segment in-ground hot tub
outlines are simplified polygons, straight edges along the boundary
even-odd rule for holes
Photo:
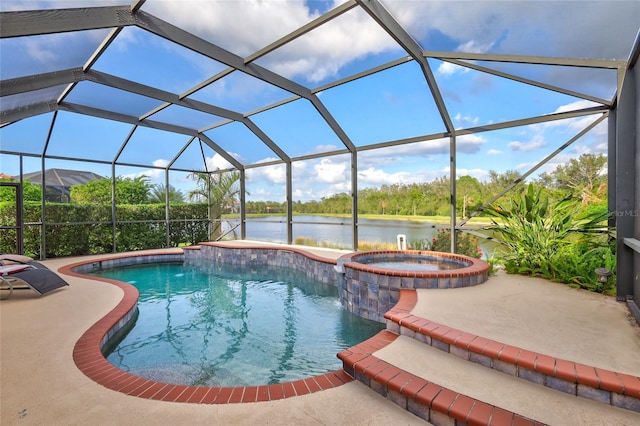
[[[383,322],[385,313],[398,302],[400,289],[441,289],[467,287],[483,283],[488,279],[489,264],[481,260],[462,255],[438,252],[404,250],[402,251],[383,251],[361,252],[344,255],[338,259],[336,270],[342,274],[341,287],[341,299],[347,310],[367,318]]]

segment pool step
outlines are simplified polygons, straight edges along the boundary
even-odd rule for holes
[[[399,302],[386,315],[387,329],[370,339],[339,354],[345,372],[413,414],[436,425],[482,424],[487,425],[515,425],[560,424],[583,425],[602,424],[623,425],[640,424],[640,378],[589,366],[532,352],[468,333],[410,314],[417,301],[417,293],[412,290],[402,290]]]
[[[524,425],[532,426],[544,424],[531,419],[453,390],[407,370],[395,360],[387,361],[373,354],[393,344],[401,336],[385,330],[368,340],[339,353],[338,357],[342,360],[345,372],[375,391],[411,413],[437,426],[457,424],[484,425]],[[416,362],[423,362],[422,357],[413,349],[410,356],[418,355]],[[424,345],[418,343],[421,349],[427,349]]]
[[[435,425],[543,425],[636,425],[640,417],[637,413],[571,395],[552,389],[469,362],[405,336],[401,336],[385,330],[370,340],[341,354],[347,373],[353,374],[356,379],[410,412]]]
[[[420,342],[470,362],[572,395],[640,413],[640,378],[632,375],[612,371],[538,353],[469,333],[423,318],[410,314],[417,301],[417,293],[413,290],[403,290],[400,294],[400,300],[392,309],[385,314],[387,329],[401,335],[410,337]]]

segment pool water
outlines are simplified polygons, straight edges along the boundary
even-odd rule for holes
[[[366,263],[366,264],[389,269],[415,271],[433,271],[459,269],[462,266],[458,263],[434,260],[420,259],[407,259],[405,260],[376,260]]]
[[[139,289],[139,316],[135,325],[123,339],[112,346],[106,356],[112,364],[133,374],[153,380],[178,384],[210,386],[250,386],[280,383],[318,375],[341,368],[337,353],[372,336],[384,328],[384,324],[364,319],[346,311],[341,307],[335,287],[310,280],[301,273],[262,266],[257,269],[192,261],[184,264],[155,264],[101,271],[97,275],[131,283]]]

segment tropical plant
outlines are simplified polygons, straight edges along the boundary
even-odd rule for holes
[[[602,229],[608,216],[606,209],[586,210],[581,208],[580,199],[569,196],[550,206],[549,197],[544,188],[536,188],[533,184],[529,184],[526,190],[513,196],[509,206],[494,204],[487,211],[492,217],[493,225],[489,228],[510,249],[497,256],[508,273],[516,273],[539,276],[554,280],[576,283],[576,280],[568,279],[567,274],[562,272],[562,267],[567,263],[567,257],[576,257],[575,245],[579,244],[583,247],[596,247],[601,244],[603,238]],[[583,271],[582,274],[586,274],[590,271]],[[582,253],[588,251],[583,248]]]
[[[205,201],[208,206],[209,234],[209,239],[213,241],[219,238],[221,234],[221,222],[222,214],[225,208],[233,208],[237,197],[240,191],[238,183],[240,178],[240,172],[194,172],[189,175],[190,178],[196,181],[197,188],[188,192],[188,197],[190,201]]]
[[[448,229],[442,228],[437,231],[436,236],[430,241],[426,240],[414,241],[411,242],[411,247],[417,250],[427,250],[441,252],[450,252],[451,246],[451,231]],[[458,231],[456,238],[456,253],[472,257],[479,258],[482,256],[482,252],[479,246],[477,238],[470,234]]]
[[[567,249],[560,252],[554,257],[553,262],[556,274],[556,280],[562,282],[566,283],[573,287],[581,288],[596,292],[614,295],[616,290],[616,278],[615,274],[607,278],[606,282],[601,282],[595,271],[598,268],[605,268],[615,273],[617,264],[615,239],[611,239],[606,242],[604,237],[598,241],[590,243],[580,243],[571,245]]]
[[[151,187],[148,202],[152,203],[165,204],[165,196],[166,188],[164,184],[156,184]],[[179,190],[169,184],[168,187],[168,198],[169,204],[184,203],[184,194]]]

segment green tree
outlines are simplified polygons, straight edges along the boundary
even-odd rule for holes
[[[462,217],[466,217],[468,212],[479,206],[482,199],[482,187],[480,183],[476,178],[466,175],[458,178],[456,182],[456,187],[457,201],[456,205],[457,210]]]
[[[116,203],[121,204],[143,204],[148,202],[149,195],[151,187],[146,176],[141,176],[134,178],[130,178],[119,176],[116,179]],[[75,185],[71,187],[71,202],[75,203],[98,204],[110,204],[112,196],[111,181],[108,177],[103,179],[95,180],[83,185]]]
[[[192,179],[196,181],[197,188],[188,193],[189,200],[194,201],[205,201],[208,206],[209,234],[209,239],[213,241],[217,239],[221,234],[221,222],[222,214],[225,208],[232,209],[240,191],[239,186],[240,172],[193,172],[188,176]]]
[[[493,170],[489,170],[489,181],[484,184],[485,189],[485,193],[489,196],[486,198],[491,198],[512,184],[516,181],[520,179],[521,175],[520,172],[513,170],[508,170],[502,173],[497,172]],[[499,198],[497,201],[501,200],[503,198]],[[504,196],[508,196],[508,193],[504,195]]]
[[[23,201],[42,201],[42,191],[40,186],[29,181],[24,180],[22,185],[23,193]],[[5,201],[14,202],[16,194],[14,189],[9,187],[0,187],[0,201]],[[1,179],[0,181],[5,182],[16,182],[11,179]]]
[[[607,169],[606,171],[607,157],[601,154],[583,154],[576,159],[569,160],[566,164],[557,166],[555,170],[551,172],[542,174],[538,181],[546,187],[554,188],[567,193],[573,193],[581,197],[583,204],[603,201],[606,197]]]
[[[149,203],[165,204],[165,196],[166,188],[164,184],[156,184],[151,187],[148,200]],[[168,189],[168,196],[169,204],[183,203],[185,200],[184,194],[179,190],[169,184]]]

